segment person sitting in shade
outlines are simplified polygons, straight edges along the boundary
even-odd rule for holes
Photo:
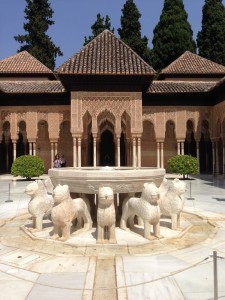
[[[61,160],[59,154],[56,154],[54,160],[54,166],[52,167],[57,168],[61,167]]]

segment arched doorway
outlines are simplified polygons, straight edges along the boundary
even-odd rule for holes
[[[17,144],[16,149],[16,155],[17,157],[28,154],[29,152],[29,146],[27,142],[27,136],[26,127],[26,123],[23,121],[21,121],[18,126],[19,129],[18,136]]]
[[[44,161],[45,168],[45,172],[47,172],[48,169],[51,168],[51,146],[49,138],[48,124],[45,120],[41,120],[38,124],[37,143],[37,150],[36,154]]]
[[[103,131],[101,135],[100,142],[100,166],[115,166],[115,148],[114,137],[112,133],[112,132],[107,129],[108,130]]]
[[[194,136],[194,125],[192,121],[193,120],[188,120],[186,124],[186,137],[184,145],[184,154],[194,156],[192,157],[196,157],[197,156],[196,149],[196,142]]]
[[[175,125],[174,121],[170,120],[169,119],[166,123],[166,128],[164,144],[164,165],[167,170],[168,164],[168,160],[173,156],[177,154],[177,145],[175,129]]]
[[[155,131],[153,123],[147,120],[146,119],[143,123],[143,127],[142,140],[141,139],[142,145],[142,150],[141,148],[142,154],[142,166],[145,167],[155,167],[157,164],[157,155],[156,157],[157,150],[157,146],[156,142]]]
[[[0,146],[0,172],[3,173],[10,173],[12,164],[13,162],[13,146],[11,138],[10,125],[11,124],[7,121],[3,123],[2,131],[3,129],[2,140]]]
[[[66,162],[66,166],[73,166],[73,142],[72,135],[70,131],[70,123],[69,121],[65,121],[60,124],[60,129],[58,145],[58,152],[60,155],[64,155]]]
[[[207,120],[203,120],[201,126],[201,137],[199,145],[200,161],[200,173],[212,173],[212,163],[213,165],[212,158],[212,143],[210,138],[209,123]]]

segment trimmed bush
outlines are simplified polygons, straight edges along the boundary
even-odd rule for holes
[[[168,160],[168,166],[169,172],[183,175],[183,178],[185,178],[186,174],[188,179],[189,174],[196,174],[198,173],[199,163],[197,158],[190,155],[175,155]]]
[[[11,169],[11,174],[14,176],[19,176],[24,177],[28,180],[29,180],[33,177],[37,177],[44,174],[44,169],[45,171],[43,159],[41,159],[37,156],[28,155],[24,155],[19,157],[13,162]]]

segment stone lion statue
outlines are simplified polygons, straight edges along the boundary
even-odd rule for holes
[[[33,225],[32,231],[41,231],[43,228],[43,218],[46,217],[50,217],[51,211],[54,203],[52,195],[48,194],[45,187],[44,183],[40,180],[35,180],[37,181],[32,182],[26,186],[25,191],[25,193],[31,197],[31,199],[28,205],[28,210],[31,215],[32,215]]]
[[[97,219],[97,243],[103,243],[107,241],[107,239],[105,239],[105,234],[108,233],[108,242],[111,243],[116,243],[115,232],[115,227],[116,219],[114,201],[114,196],[113,189],[110,187],[99,187],[98,198]]]
[[[160,211],[158,205],[159,195],[159,191],[155,183],[151,182],[152,183],[145,183],[143,187],[142,193],[140,198],[134,197],[124,200],[122,210],[122,215],[120,223],[120,228],[124,230],[128,230],[127,225],[128,218],[131,228],[134,226],[133,220],[135,215],[136,215],[143,220],[144,230],[144,237],[147,239],[153,239],[154,237],[161,238],[159,220],[160,222]],[[151,236],[151,225],[153,225],[153,236]]]
[[[79,217],[82,217],[84,221],[84,230],[88,230],[92,228],[92,222],[90,214],[87,206],[85,202],[82,198],[78,198],[74,199],[71,198],[68,185],[57,185],[53,192],[54,206],[52,209],[51,216],[54,227],[52,239],[58,239],[64,241],[70,238],[71,231],[72,221]]]
[[[184,203],[184,199],[183,194],[184,194],[186,190],[186,186],[185,182],[180,180],[176,178],[172,181],[169,184],[165,178],[163,182],[162,183],[160,188],[159,188],[161,192],[160,193],[159,205],[160,209],[162,215],[166,216],[171,217],[171,222],[172,224],[171,229],[175,230],[179,228],[180,226],[180,216],[183,209]]]

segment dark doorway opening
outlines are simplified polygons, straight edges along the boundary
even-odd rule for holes
[[[100,166],[115,166],[115,146],[113,134],[108,130],[106,130],[101,134],[100,151]]]

